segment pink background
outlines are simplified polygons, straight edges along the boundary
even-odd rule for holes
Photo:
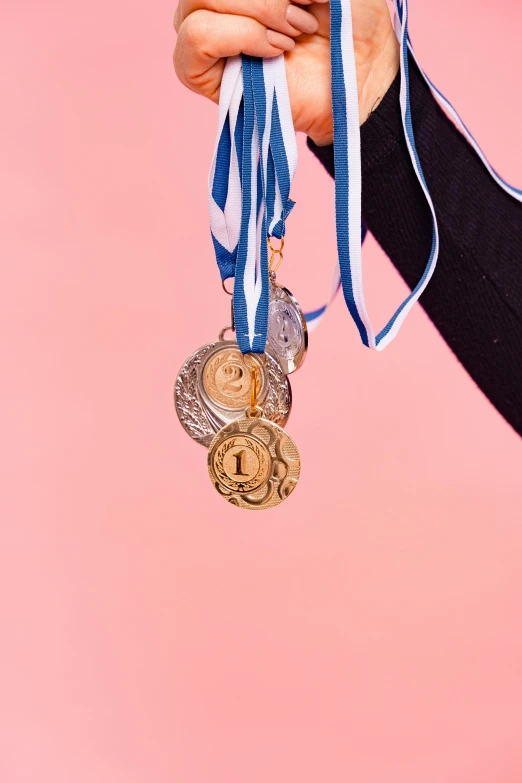
[[[288,429],[299,445],[304,466],[300,486],[285,506],[265,515],[245,515],[222,502],[208,483],[205,451],[190,441],[178,424],[171,399],[175,374],[188,353],[217,334],[228,318],[228,299],[222,294],[213,259],[206,215],[206,178],[214,137],[216,109],[177,85],[171,65],[173,0],[70,3],[62,0],[2,0],[0,249],[2,268],[0,319],[2,423],[0,581],[0,780],[4,783],[228,783],[520,783],[522,776],[522,530],[521,442],[470,381],[419,307],[394,345],[381,356],[363,349],[341,299],[312,341],[309,359],[293,382],[295,405]],[[438,85],[454,99],[497,167],[514,182],[522,183],[520,77],[521,6],[513,0],[424,0],[412,4],[412,34],[423,63]],[[321,304],[334,257],[333,185],[303,146],[285,264],[280,277],[308,308]],[[382,323],[405,289],[392,267],[373,245],[366,249],[366,277],[373,313]]]

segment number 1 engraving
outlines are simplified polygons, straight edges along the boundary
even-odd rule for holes
[[[240,477],[245,477],[249,475],[242,472],[243,462],[243,458],[246,454],[245,450],[241,450],[241,451],[234,455],[236,462],[236,471],[234,475]]]

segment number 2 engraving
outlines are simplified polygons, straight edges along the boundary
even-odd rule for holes
[[[242,386],[241,382],[244,374],[242,368],[234,364],[229,364],[224,367],[224,374],[229,378],[223,386],[223,392],[240,393],[242,390]]]

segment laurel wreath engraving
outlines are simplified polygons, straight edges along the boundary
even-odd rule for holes
[[[183,366],[176,380],[175,389],[175,405],[181,423],[190,436],[195,440],[208,446],[216,431],[211,426],[198,394],[198,369],[208,354],[217,343],[212,343],[205,346],[189,358]]]
[[[267,419],[283,426],[287,422],[291,407],[291,392],[288,380],[282,371],[276,360],[267,353],[267,361],[269,377],[268,388],[268,394],[263,406],[264,414]]]

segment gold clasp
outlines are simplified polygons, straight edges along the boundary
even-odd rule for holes
[[[226,287],[226,280],[222,280],[222,287],[225,293],[230,296],[233,296],[233,292],[228,290]]]
[[[251,371],[251,410],[257,408],[257,367],[252,366]]]
[[[258,357],[252,354],[245,354],[243,358],[246,366],[251,370],[251,392],[250,407],[246,412],[246,416],[249,418],[261,418],[263,414],[262,409],[257,405],[258,385],[258,377],[259,369]]]
[[[222,287],[225,293],[231,297],[231,326],[227,328],[235,332],[235,321],[234,310],[233,291],[229,291],[226,286],[226,281],[222,279]]]
[[[272,241],[273,237],[268,237],[268,246],[271,253],[269,263],[269,273],[275,277],[277,271],[281,265],[283,261],[283,251],[285,243],[285,239],[283,235],[280,241],[280,247],[276,248],[272,245]],[[279,257],[277,262],[275,261],[277,255]]]

